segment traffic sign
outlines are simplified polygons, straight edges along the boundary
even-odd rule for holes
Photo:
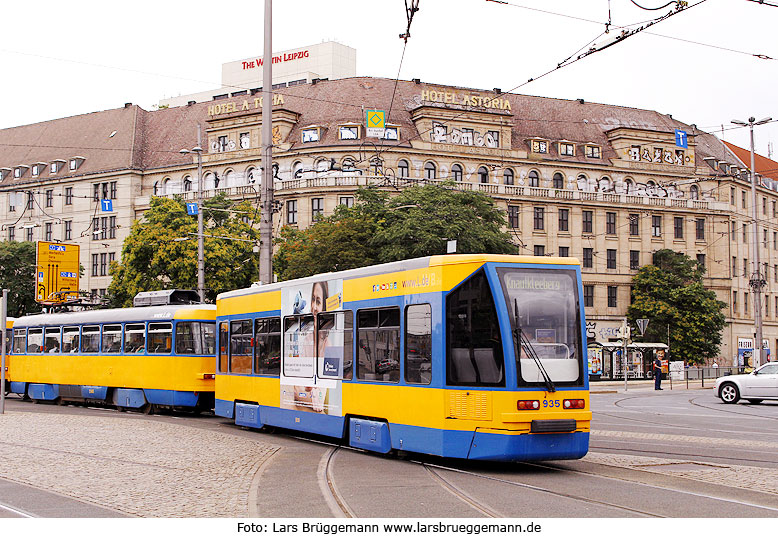
[[[37,244],[37,264],[36,302],[48,304],[56,304],[64,302],[76,296],[79,289],[80,246],[73,244],[63,244],[40,241]],[[55,292],[73,292],[69,295],[65,293],[50,297]]]
[[[198,203],[188,203],[186,204],[187,208],[187,211],[188,215],[194,215],[194,216],[198,215]]]
[[[649,322],[649,319],[637,319],[636,322],[639,329],[641,335],[644,335],[646,329]]]
[[[113,208],[112,201],[111,199],[102,199],[101,202],[101,210],[104,212],[113,212]]]
[[[676,128],[675,133],[676,146],[683,148],[688,148],[688,137],[686,132]]]
[[[366,113],[366,117],[367,137],[377,137],[381,138],[384,137],[385,131],[385,119],[386,115],[385,111],[379,110],[368,110]]]

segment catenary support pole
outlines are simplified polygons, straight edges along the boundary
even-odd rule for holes
[[[260,282],[266,284],[271,283],[273,278],[272,267],[273,186],[272,155],[272,10],[272,0],[265,0],[264,11],[264,35],[262,105],[262,126],[261,130],[262,148],[262,175],[261,198],[260,243]]]

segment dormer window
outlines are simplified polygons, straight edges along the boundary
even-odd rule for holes
[[[531,152],[540,154],[544,154],[548,153],[548,142],[543,140],[532,140],[530,146]]]
[[[4,181],[11,174],[12,170],[9,168],[0,168],[0,182]]]
[[[575,145],[570,142],[563,141],[559,143],[559,154],[562,156],[575,156]]]
[[[585,147],[585,157],[590,158],[599,159],[601,156],[601,150],[598,145],[586,144]]]
[[[69,161],[69,169],[70,171],[74,171],[78,169],[82,164],[85,160],[85,158],[84,157],[76,156],[77,157],[72,157]]]
[[[32,175],[35,176],[39,176],[45,169],[47,165],[46,163],[40,162],[38,163],[33,164],[32,169]]]
[[[383,139],[388,140],[399,140],[399,126],[387,126],[384,131],[384,135]]]
[[[21,178],[24,174],[29,168],[29,166],[25,165],[19,165],[14,168],[14,178],[17,179]]]
[[[50,174],[56,174],[60,172],[66,162],[65,160],[59,160],[59,159],[52,162],[51,161],[50,170]]]
[[[344,140],[354,140],[359,139],[360,135],[360,126],[356,125],[345,125],[339,127],[339,139]]]
[[[316,142],[320,141],[321,131],[320,127],[313,126],[313,127],[302,128],[302,143]]]

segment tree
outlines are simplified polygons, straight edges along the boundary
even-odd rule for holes
[[[690,364],[698,364],[718,354],[721,341],[721,332],[725,325],[725,317],[722,311],[727,305],[717,299],[714,292],[705,288],[702,282],[703,270],[699,264],[685,255],[664,248],[654,254],[654,263],[641,268],[632,283],[632,302],[627,312],[628,319],[633,323],[639,318],[650,318],[650,323],[642,340],[650,342],[666,342],[669,324],[671,355],[675,360],[682,360]]]
[[[2,241],[0,245],[0,289],[9,289],[7,311],[8,317],[19,317],[32,312],[40,312],[40,307],[35,300],[36,245],[32,242],[24,242]]]
[[[446,253],[447,240],[457,240],[457,253],[517,253],[517,248],[511,241],[510,235],[503,230],[505,223],[504,212],[495,206],[493,200],[484,194],[453,190],[453,184],[429,185],[408,188],[393,196],[388,192],[371,188],[357,190],[357,202],[352,208],[338,207],[332,216],[317,223],[303,231],[292,228],[283,228],[277,241],[274,268],[280,279],[284,280],[302,277],[317,273],[334,271],[424,256]]]
[[[136,221],[123,245],[121,262],[112,264],[110,271],[113,278],[108,290],[112,307],[131,306],[133,298],[138,292],[174,288],[197,289],[197,217],[188,215],[183,201],[179,198],[152,198],[150,209],[144,215],[142,221]],[[258,232],[252,225],[260,216],[248,201],[233,203],[220,194],[204,202],[204,257],[206,300],[213,302],[218,293],[249,286],[258,273],[257,257],[252,250],[258,243]]]

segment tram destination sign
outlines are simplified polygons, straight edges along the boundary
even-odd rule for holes
[[[79,288],[80,245],[39,241],[37,245],[36,272],[36,301],[43,304],[59,304],[75,298],[78,294]]]

